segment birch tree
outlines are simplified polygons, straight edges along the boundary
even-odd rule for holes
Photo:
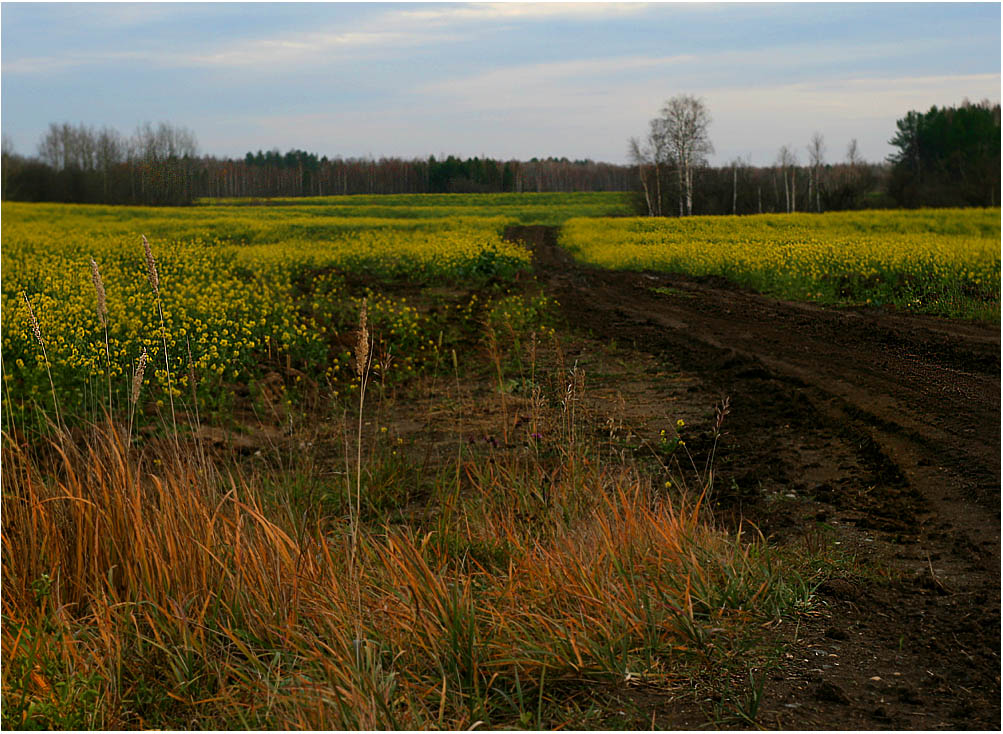
[[[677,95],[666,102],[659,117],[651,123],[652,135],[662,141],[666,155],[676,164],[679,186],[679,216],[692,215],[693,189],[693,172],[696,167],[706,163],[706,156],[714,151],[708,136],[708,129],[712,119],[702,100],[690,95]]]
[[[817,212],[821,212],[820,194],[821,190],[821,175],[824,163],[825,146],[824,139],[821,133],[815,132],[807,149],[810,162],[809,177],[809,190],[808,199],[810,208],[812,195],[812,187],[814,184],[815,203]]]
[[[796,211],[796,182],[795,173],[798,162],[796,155],[790,146],[785,145],[779,150],[777,162],[779,166],[784,183],[784,187],[786,210],[789,213]],[[790,170],[790,180],[788,180],[787,174]]]
[[[847,148],[846,159],[847,164],[852,167],[855,167],[861,164],[863,160],[859,151],[858,143],[856,137],[850,141]]]
[[[629,139],[628,148],[628,153],[631,160],[637,167],[640,181],[643,191],[648,212],[648,216],[654,216],[654,209],[648,183],[646,167],[650,164],[648,151],[642,147],[640,141],[635,136]]]
[[[662,216],[662,167],[669,167],[673,164],[671,148],[664,132],[663,125],[660,119],[656,118],[650,121],[649,126],[648,145],[654,165],[655,179],[655,216]]]

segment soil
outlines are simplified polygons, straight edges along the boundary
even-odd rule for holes
[[[558,302],[568,323],[593,340],[633,350],[640,356],[631,394],[617,396],[631,420],[644,424],[682,415],[702,400],[705,417],[713,399],[730,398],[719,448],[714,500],[722,522],[751,521],[776,544],[829,544],[845,553],[857,570],[820,586],[814,614],[773,630],[782,648],[780,664],[767,670],[756,719],[761,726],[791,729],[1000,729],[1000,327],[877,309],[832,308],[782,301],[742,289],[721,279],[660,273],[606,271],[577,264],[557,245],[555,228],[515,227],[508,234],[533,246],[538,280]],[[670,406],[650,401],[671,382],[677,403]],[[653,709],[650,719],[660,725],[662,714]]]

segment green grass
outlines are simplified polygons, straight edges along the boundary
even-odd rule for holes
[[[413,219],[485,216],[504,216],[523,224],[537,224],[558,225],[573,217],[608,216],[627,216],[632,214],[631,195],[626,192],[576,192],[566,193],[548,192],[542,193],[371,195],[256,199],[203,199],[198,204],[205,207],[293,207],[301,214],[318,217],[360,218],[364,217]]]

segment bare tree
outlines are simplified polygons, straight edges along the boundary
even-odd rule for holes
[[[92,129],[80,123],[76,128],[71,128],[70,149],[72,156],[72,167],[85,171],[91,171],[95,169],[96,149],[95,135]]]
[[[47,131],[43,135],[38,145],[38,155],[41,160],[56,170],[62,170],[65,162],[64,139],[64,130],[68,125],[60,125],[56,123],[50,123]]]
[[[777,160],[784,183],[786,210],[789,213],[796,211],[796,182],[795,173],[798,162],[796,154],[790,146],[784,144],[779,151]],[[788,181],[788,170],[790,173],[790,180]]]
[[[106,126],[98,133],[96,141],[96,165],[102,176],[102,190],[105,201],[108,200],[110,177],[112,169],[124,160],[126,153],[126,145],[118,131],[110,127]]]
[[[809,170],[809,188],[808,199],[810,208],[812,196],[812,185],[814,184],[816,211],[821,212],[820,194],[822,185],[821,180],[822,167],[824,163],[825,145],[823,135],[816,131],[813,135],[810,143],[807,149],[811,166]]]
[[[654,210],[648,183],[648,177],[645,169],[650,163],[650,158],[647,150],[642,149],[640,142],[635,136],[629,139],[628,149],[628,153],[631,160],[638,168],[638,173],[647,205],[648,216],[654,216]]]
[[[730,163],[732,175],[732,194],[731,198],[732,216],[737,214],[739,173],[741,170],[743,179],[747,178],[747,169],[751,168],[751,161],[743,160],[740,156],[736,156]]]
[[[197,143],[195,135],[190,129],[182,126],[177,126],[162,122],[155,128],[147,121],[139,126],[134,134],[133,143],[134,149],[140,158],[148,162],[187,157],[195,157],[197,153]]]
[[[693,187],[693,174],[694,168],[707,162],[705,156],[713,152],[713,147],[707,135],[711,117],[703,101],[690,95],[677,95],[666,102],[659,117],[651,122],[652,137],[659,140],[667,158],[672,160],[677,168],[679,187],[679,215],[692,215]]]
[[[848,145],[846,155],[846,161],[851,167],[855,167],[863,162],[859,152],[857,140],[853,138]]]
[[[658,117],[650,121],[647,143],[654,166],[655,180],[655,216],[662,216],[662,167],[669,167],[673,164],[671,148],[664,131],[664,126]]]
[[[72,168],[85,170],[89,169],[91,144],[90,137],[90,131],[83,125],[75,127],[67,123],[51,123],[39,143],[38,150],[40,158],[54,169],[58,171]]]
[[[842,183],[843,190],[851,203],[850,207],[854,207],[871,184],[868,168],[859,151],[857,140],[854,138],[848,143],[846,155],[846,164],[843,168]]]

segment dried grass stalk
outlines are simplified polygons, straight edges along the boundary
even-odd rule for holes
[[[356,370],[361,383],[365,378],[366,371],[371,347],[367,325],[367,299],[363,298],[360,319],[359,335],[356,347]]]
[[[364,402],[367,383],[367,369],[371,347],[367,323],[367,299],[364,297],[362,304],[358,340],[356,347],[356,369],[359,380],[359,410],[357,435],[356,478],[356,502],[352,519],[352,562],[354,570],[357,558],[359,525],[361,516],[361,483],[362,461],[362,433]]]
[[[44,348],[44,344],[39,324],[36,318],[30,301],[25,292],[22,292],[22,297],[27,307],[30,321],[33,333],[39,345]]]
[[[170,403],[172,422],[176,447],[180,449],[177,436],[177,423],[173,395],[166,327],[162,302],[159,291],[159,278],[156,263],[146,236],[142,234],[142,239],[148,271],[148,277],[156,298],[161,325],[161,334],[164,350],[165,371],[167,378],[167,391]]]
[[[91,257],[90,261],[92,278],[97,298],[97,310],[100,322],[102,327],[107,326],[107,318],[108,312],[107,307],[106,294],[105,290],[98,266],[95,260]]]
[[[142,235],[142,240],[148,272],[148,277],[155,294],[159,299],[159,278],[155,259],[148,241],[145,235]]]
[[[144,347],[139,359],[139,363],[133,377],[131,398],[131,402],[134,406],[138,401],[143,381],[148,357],[146,349]]]
[[[49,361],[47,355],[44,342],[39,324],[35,315],[30,301],[27,296],[26,292],[22,291],[22,297],[27,307],[34,337],[40,346],[50,386],[57,423],[57,427],[62,428],[62,421]]]

